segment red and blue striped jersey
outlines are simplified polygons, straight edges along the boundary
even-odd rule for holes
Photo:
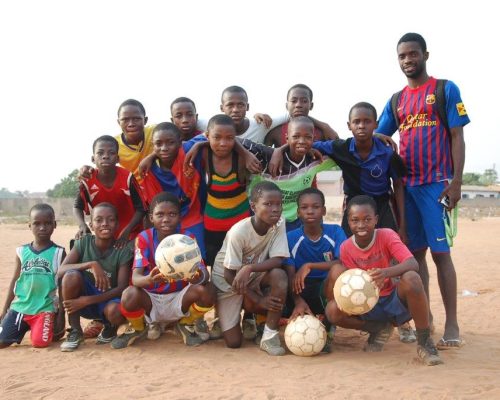
[[[451,151],[451,138],[438,115],[436,100],[436,79],[431,76],[425,84],[417,88],[404,87],[397,105],[398,121],[394,120],[390,99],[387,103],[380,118],[377,132],[391,136],[398,129],[400,136],[399,152],[409,172],[405,183],[410,186],[414,186],[447,180],[453,178],[453,163]],[[450,129],[455,127],[464,126],[470,122],[461,98],[459,88],[452,82],[448,80],[445,87],[446,109]]]

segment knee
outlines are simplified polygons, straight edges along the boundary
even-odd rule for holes
[[[403,287],[407,291],[411,292],[416,293],[424,292],[423,284],[421,279],[418,273],[414,271],[408,271],[401,275],[399,285]]]
[[[201,286],[200,284],[200,292],[199,299],[198,303],[203,306],[206,307],[210,307],[215,305],[216,301],[216,290],[214,285],[210,282],[206,283],[208,284]]]
[[[140,289],[134,286],[129,286],[122,292],[121,301],[122,306],[127,310],[132,310],[136,309],[141,295]]]
[[[62,286],[63,290],[73,290],[78,288],[79,290],[82,286],[83,282],[83,278],[81,272],[74,270],[68,270],[64,275],[62,279]]]
[[[342,318],[342,314],[337,305],[334,301],[329,301],[326,306],[325,309],[325,315],[328,321],[332,324],[337,324]]]
[[[273,288],[277,289],[281,292],[286,293],[288,288],[288,280],[286,272],[283,269],[279,268],[273,268],[269,273],[271,285]]]
[[[120,303],[115,302],[111,302],[106,305],[106,306],[104,310],[104,315],[105,317],[112,325],[117,326],[121,325],[121,324],[125,323],[126,319],[124,317],[121,313],[120,308]]]

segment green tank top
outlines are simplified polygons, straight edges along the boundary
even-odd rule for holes
[[[35,315],[42,312],[55,312],[56,308],[57,290],[57,280],[56,275],[58,268],[61,263],[64,252],[63,248],[52,243],[51,246],[41,251],[35,250],[30,243],[17,248],[16,252],[21,262],[21,270],[20,275],[15,285],[14,291],[15,297],[11,304],[10,308],[20,313],[30,315]]]

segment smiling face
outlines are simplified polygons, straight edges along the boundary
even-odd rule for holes
[[[179,128],[183,135],[183,140],[189,140],[194,134],[196,130],[197,125],[198,115],[195,108],[193,104],[189,102],[180,102],[172,105],[171,112],[172,116],[171,117],[172,122]]]
[[[177,133],[171,130],[160,130],[154,132],[153,137],[153,149],[154,153],[158,158],[163,165],[172,165],[176,158],[180,147],[182,143]]]
[[[30,218],[29,227],[33,234],[37,242],[45,242],[50,241],[51,236],[56,226],[55,216],[52,211],[46,210],[39,210],[35,209],[31,211]]]
[[[371,142],[373,135],[374,130],[376,129],[378,125],[372,110],[365,107],[356,107],[351,110],[349,123],[347,123],[349,130],[353,133],[356,143]]]
[[[92,209],[90,226],[94,233],[97,238],[105,240],[113,238],[117,228],[118,228],[118,219],[116,210],[112,207],[103,205],[98,205]]]
[[[291,117],[304,116],[308,116],[309,112],[313,107],[313,104],[311,100],[309,90],[302,88],[295,88],[290,91],[287,100],[286,107],[288,112]]]
[[[118,118],[118,122],[124,135],[129,143],[133,144],[137,144],[143,140],[144,136],[144,127],[147,122],[147,118],[138,106],[130,105],[124,105],[119,111]]]
[[[94,149],[94,153],[92,157],[92,161],[96,166],[98,170],[104,170],[112,168],[117,164],[119,160],[118,155],[118,150],[115,143],[108,141],[100,141],[95,144]]]
[[[296,163],[299,161],[311,150],[314,139],[314,123],[306,118],[302,120],[291,120],[288,125],[287,140],[290,150],[290,154]]]
[[[157,230],[159,234],[159,238],[162,239],[165,237],[176,233],[178,225],[180,224],[180,211],[178,205],[168,201],[163,201],[156,204],[153,210],[150,214],[150,220],[153,225]]]
[[[360,205],[353,205],[349,208],[348,215],[348,221],[349,227],[354,236],[357,243],[360,244],[367,244],[372,240],[376,225],[378,221],[378,218],[373,207],[367,204]]]
[[[397,48],[398,58],[401,70],[405,74],[407,78],[416,79],[420,77],[421,75],[426,73],[426,62],[430,53],[423,51],[419,43],[411,41],[412,42],[403,42],[399,44]]]

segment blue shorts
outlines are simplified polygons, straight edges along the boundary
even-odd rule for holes
[[[438,200],[440,195],[446,186],[445,181],[417,186],[407,186],[405,192],[405,210],[409,248],[411,251],[422,250],[428,247],[435,253],[448,253],[450,249],[447,242],[446,235],[444,218],[446,218],[446,211],[443,205]]]
[[[397,289],[394,289],[390,295],[381,297],[373,309],[369,312],[360,316],[361,319],[367,321],[369,320],[374,321],[390,322],[398,326],[399,326],[412,319],[411,315],[406,305],[402,302],[397,293]]]
[[[104,310],[107,305],[112,302],[120,304],[121,298],[117,297],[100,303],[92,304],[80,310],[80,316],[86,319],[97,319],[106,320],[104,314]],[[80,271],[83,277],[84,282],[83,286],[83,291],[82,296],[93,296],[102,294],[103,292],[96,288],[94,284],[88,276],[84,272]]]

